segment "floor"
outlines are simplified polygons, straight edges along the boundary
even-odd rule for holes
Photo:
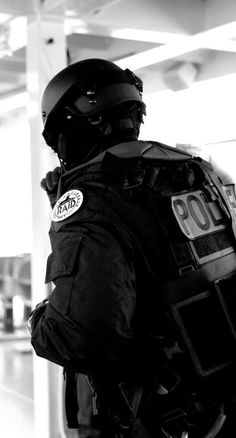
[[[33,385],[32,352],[30,348],[29,340],[21,339],[17,340],[13,339],[8,340],[0,337],[0,434],[1,438],[34,438]]]

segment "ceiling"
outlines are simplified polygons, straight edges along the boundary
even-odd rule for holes
[[[45,19],[56,20],[65,16],[66,40],[70,63],[83,59],[93,57],[108,59],[118,63],[121,67],[128,67],[136,71],[144,81],[147,92],[170,88],[176,90],[187,87],[194,81],[199,81],[236,72],[236,0],[230,0],[43,0],[0,0],[0,15],[2,23],[0,27],[0,96],[26,89],[26,32],[27,20],[35,20],[37,12]]]

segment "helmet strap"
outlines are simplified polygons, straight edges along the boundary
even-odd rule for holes
[[[57,152],[58,157],[62,168],[64,172],[66,169],[67,149],[67,139],[64,133],[59,133],[58,137]]]

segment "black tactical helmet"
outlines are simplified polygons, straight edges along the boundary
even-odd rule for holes
[[[42,100],[42,115],[44,126],[43,136],[48,144],[52,145],[53,139],[60,123],[59,115],[68,107],[73,110],[79,120],[88,122],[96,120],[96,115],[112,107],[128,102],[133,102],[140,106],[141,114],[145,114],[145,106],[142,100],[142,81],[133,73],[129,69],[123,70],[113,63],[102,59],[87,59],[70,65],[57,74],[49,83],[44,92]]]

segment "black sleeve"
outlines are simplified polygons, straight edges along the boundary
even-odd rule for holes
[[[31,317],[32,344],[37,354],[62,366],[75,368],[81,372],[88,373],[93,371],[93,367],[115,366],[126,359],[127,352],[131,352],[134,335],[133,325],[136,305],[136,279],[134,261],[124,250],[117,237],[100,225],[76,228],[76,232],[67,230],[51,233],[52,252],[48,259],[46,281],[54,281],[55,287],[47,302],[40,311],[36,308]]]

